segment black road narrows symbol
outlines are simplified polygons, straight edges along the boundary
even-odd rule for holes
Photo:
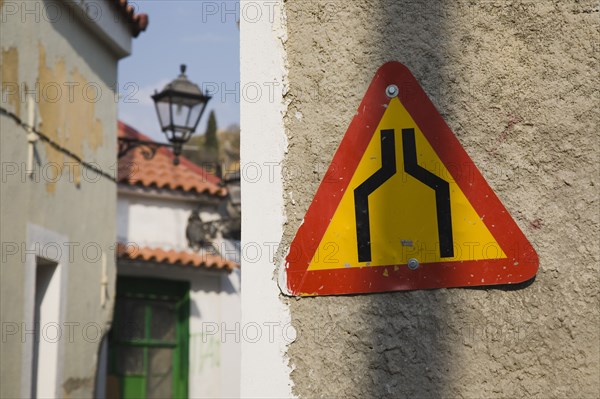
[[[371,252],[370,223],[368,197],[396,173],[395,134],[395,129],[381,130],[381,145],[382,167],[372,175],[354,190],[355,210],[358,256],[358,262],[369,262],[372,258]],[[434,190],[436,197],[436,210],[438,225],[438,237],[440,244],[440,257],[454,257],[449,183],[418,165],[414,129],[402,129],[404,168],[406,173]]]
[[[435,190],[436,202],[436,208],[438,227],[438,237],[440,245],[440,257],[445,258],[454,256],[450,195],[449,183],[417,164],[417,158],[414,128],[402,129],[404,168],[405,172],[429,187]]]
[[[396,173],[396,166],[395,143],[394,129],[389,129],[385,130],[381,130],[381,147],[382,167],[378,170],[354,190],[355,210],[358,253],[358,262],[367,262],[371,261],[370,222],[368,200],[369,195],[382,185]]]

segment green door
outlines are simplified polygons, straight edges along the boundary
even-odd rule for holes
[[[189,283],[166,280],[119,277],[117,281],[117,293],[114,323],[110,336],[109,369],[109,384],[111,380],[118,386],[108,390],[114,392],[119,392],[120,398],[126,399],[135,398],[186,398],[188,381],[189,297]]]

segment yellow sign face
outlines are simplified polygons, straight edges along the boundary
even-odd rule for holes
[[[486,216],[477,213],[403,105],[397,98],[392,98],[370,142],[310,263],[308,270],[319,270],[407,264],[412,257],[422,263],[446,262],[505,258],[507,256],[481,219]]]

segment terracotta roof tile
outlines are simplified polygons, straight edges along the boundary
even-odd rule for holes
[[[232,261],[227,260],[218,255],[202,254],[193,252],[169,250],[168,251],[158,248],[140,247],[119,243],[117,247],[117,257],[121,259],[136,260],[141,261],[162,263],[166,264],[179,266],[220,270],[230,272],[235,269],[239,269],[239,265]]]
[[[128,0],[107,0],[115,4],[122,16],[125,17],[125,21],[131,26],[132,34],[136,38],[140,32],[145,31],[149,23],[149,19],[147,14],[141,14],[135,13],[135,9],[133,5],[128,2]]]
[[[166,148],[159,148],[153,159],[147,160],[143,154],[143,148],[137,147],[118,160],[118,182],[125,184],[187,192],[203,193],[215,196],[223,197],[227,194],[227,190],[219,185],[220,179],[182,156],[179,165],[173,165],[173,153]],[[141,140],[151,141],[152,139],[119,120],[118,125],[118,137],[124,137],[137,138]]]

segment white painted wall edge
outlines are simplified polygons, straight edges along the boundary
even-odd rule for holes
[[[242,201],[242,334],[241,357],[241,394],[242,398],[257,397],[283,398],[292,396],[291,370],[286,353],[288,344],[295,338],[288,306],[282,302],[275,275],[276,268],[274,255],[281,240],[285,221],[281,167],[287,148],[287,140],[284,129],[286,77],[285,55],[283,45],[286,39],[284,0],[268,1],[250,1],[242,0],[240,6],[241,110],[241,164],[243,175],[241,183]],[[259,174],[251,173],[250,169],[258,170]],[[255,331],[259,331],[258,339]]]

